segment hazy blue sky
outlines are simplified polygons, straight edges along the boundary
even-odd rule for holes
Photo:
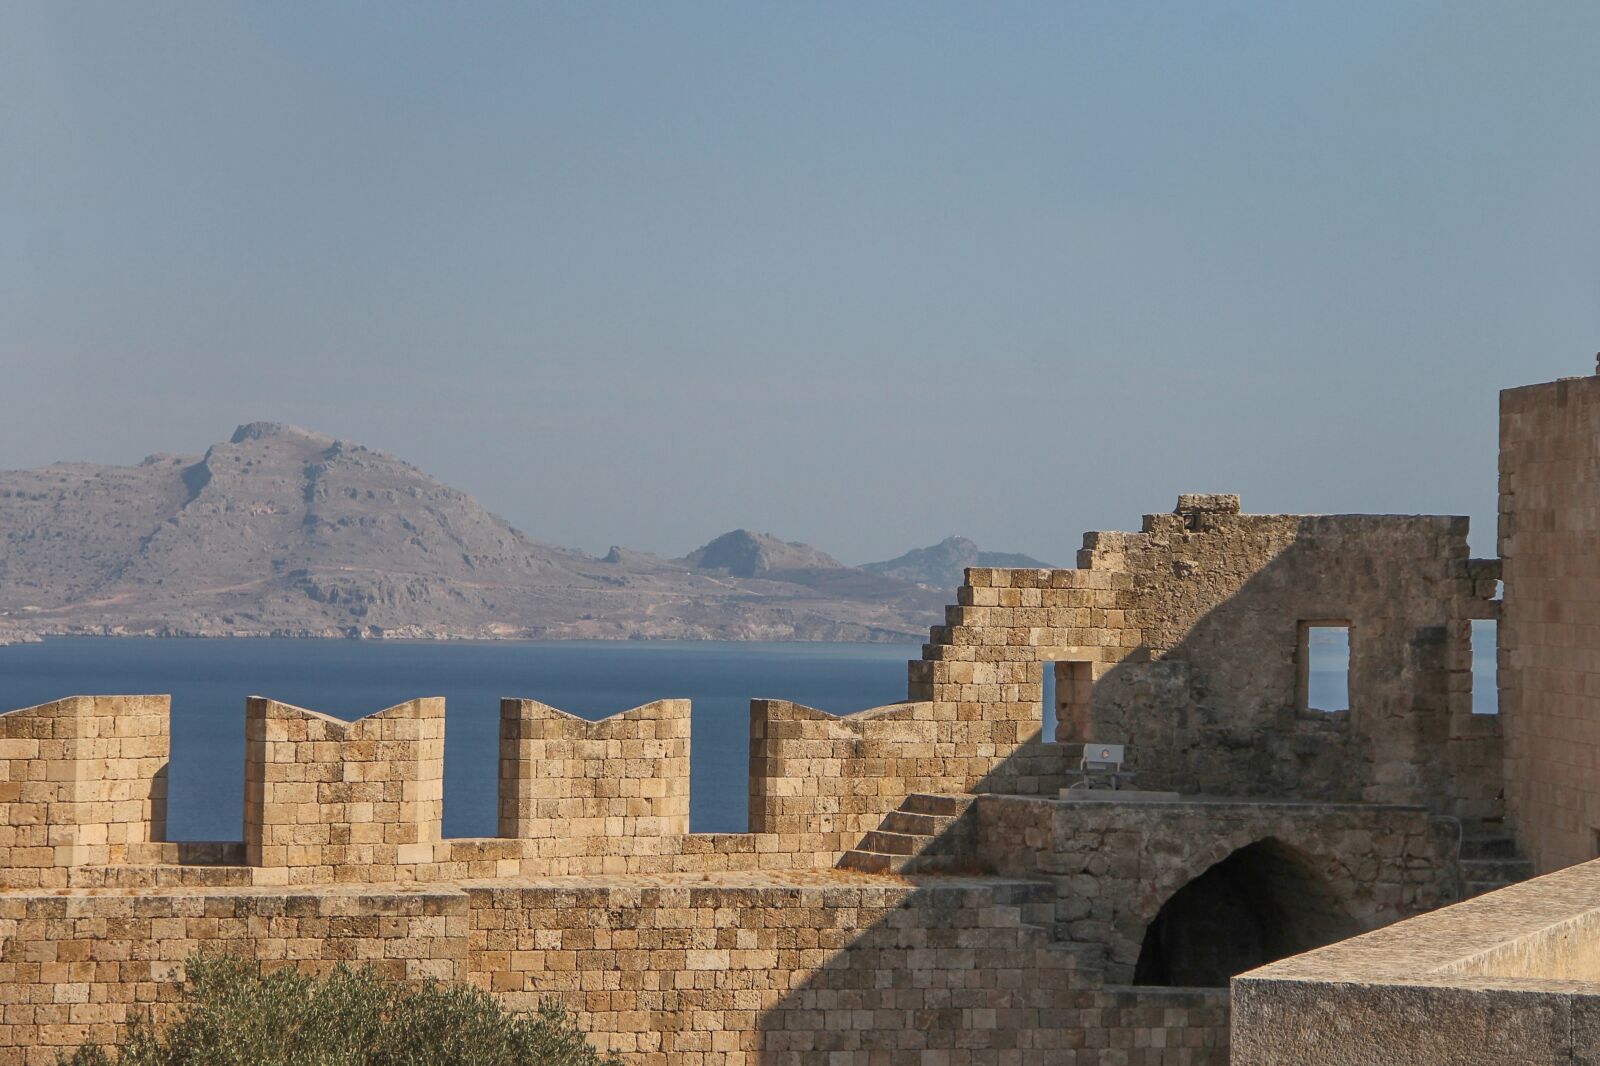
[[[987,546],[1069,563],[1084,528],[1130,528],[1186,490],[1240,491],[1252,511],[1435,511],[1472,513],[1478,550],[1493,550],[1496,389],[1590,371],[1600,340],[1600,3],[886,4],[62,4],[4,0],[0,19],[0,467],[198,451],[249,419],[292,421],[402,455],[544,539],[596,551],[613,542],[677,555],[733,526],[756,526],[864,562],[961,531]]]

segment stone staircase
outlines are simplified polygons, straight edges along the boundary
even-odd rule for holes
[[[963,818],[977,797],[970,795],[910,794],[897,809],[886,815],[878,830],[867,832],[858,844],[839,859],[838,868],[873,873],[914,874],[953,874],[977,872],[971,858],[970,823]]]
[[[1522,856],[1511,834],[1500,828],[1482,827],[1466,829],[1461,840],[1459,866],[1463,889],[1463,898],[1471,898],[1531,878],[1535,871],[1531,861]]]

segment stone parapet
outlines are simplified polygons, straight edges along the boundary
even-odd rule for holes
[[[1600,862],[1591,862],[1519,884],[1366,935],[1242,974],[1234,979],[1233,1066],[1345,1066],[1352,1063],[1383,1063],[1395,1066],[1457,1066],[1494,1063],[1585,1064],[1594,1062],[1600,1031]]]
[[[945,701],[921,701],[890,705],[840,717],[787,701],[754,700],[751,711],[750,830],[814,855],[818,865],[830,866],[912,792],[960,793],[978,790],[1030,740],[1037,742],[1037,727],[1002,714],[982,715]]]

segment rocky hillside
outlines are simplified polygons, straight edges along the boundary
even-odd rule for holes
[[[1023,554],[980,551],[973,541],[964,537],[952,536],[933,546],[913,550],[892,560],[865,564],[861,569],[932,589],[951,590],[961,584],[965,567],[1045,567],[1050,565]]]
[[[254,422],[197,457],[157,455],[131,468],[62,463],[36,470],[0,472],[0,641],[58,634],[249,635],[417,637],[665,638],[899,640],[920,638],[939,618],[945,597],[893,576],[843,566],[819,550],[737,530],[678,561],[616,547],[602,559],[533,540],[456,490],[394,457],[293,427]]]

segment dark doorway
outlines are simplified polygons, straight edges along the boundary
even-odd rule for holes
[[[1335,900],[1323,880],[1298,852],[1270,839],[1240,849],[1187,884],[1168,900],[1146,931],[1134,978],[1135,984],[1193,987],[1225,987],[1232,975],[1351,936],[1360,931]]]

